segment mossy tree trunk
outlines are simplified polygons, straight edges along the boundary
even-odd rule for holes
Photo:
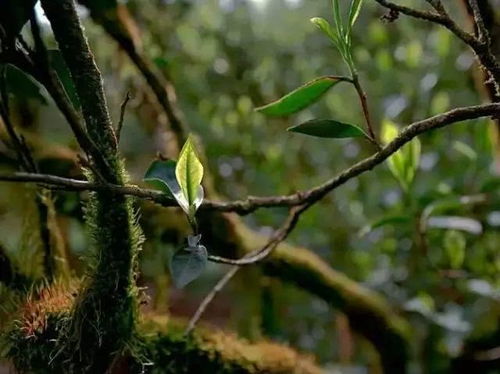
[[[136,290],[133,280],[134,261],[140,242],[140,231],[136,225],[133,209],[129,198],[102,191],[91,193],[86,209],[86,220],[96,253],[95,264],[75,304],[71,318],[65,329],[66,339],[61,339],[61,348],[58,354],[72,371],[105,372],[109,367],[116,352],[122,352],[134,336],[137,305]],[[88,173],[91,180],[98,181],[101,177],[108,182],[119,185],[123,184],[125,179],[123,166],[119,156],[116,138],[110,118],[104,94],[102,79],[84,35],[72,0],[42,0],[42,6],[51,24],[55,38],[70,72],[80,101],[88,135],[99,155],[90,153],[91,161],[103,159],[101,163],[94,162],[93,171]]]

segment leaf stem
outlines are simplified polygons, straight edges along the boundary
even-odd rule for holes
[[[359,98],[361,105],[366,124],[367,129],[369,136],[369,141],[375,145],[379,150],[382,149],[376,138],[373,128],[370,114],[368,105],[367,96],[361,85],[357,72],[352,68],[352,81],[351,81],[355,88]]]

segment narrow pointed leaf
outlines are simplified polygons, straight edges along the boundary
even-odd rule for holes
[[[267,105],[257,108],[257,111],[269,116],[286,116],[297,112],[309,106],[315,102],[331,88],[342,80],[332,77],[320,77],[300,87],[286,95],[280,99]]]
[[[354,125],[332,120],[314,119],[304,123],[288,128],[287,131],[294,132],[316,137],[327,138],[344,138],[365,137],[367,136],[362,129]]]
[[[171,276],[174,283],[177,288],[182,288],[200,276],[203,272],[207,264],[208,256],[206,248],[202,245],[198,245],[195,247],[190,247],[181,249],[176,252],[172,258],[170,265]]]
[[[81,105],[69,70],[60,51],[58,50],[48,50],[47,53],[51,67],[54,69],[68,97],[73,105],[75,109],[80,109]]]
[[[339,35],[343,40],[344,36],[344,30],[342,22],[342,17],[339,2],[339,0],[333,0],[333,14],[336,26]]]
[[[339,48],[340,44],[339,38],[335,31],[331,28],[331,26],[328,21],[321,17],[315,17],[310,19],[310,21],[315,25],[322,31],[330,38],[337,48]]]
[[[349,13],[349,28],[350,30],[356,21],[359,15],[363,1],[364,0],[352,0],[351,3]]]
[[[188,202],[189,206],[194,206],[199,194],[199,189],[203,176],[203,167],[196,153],[192,139],[189,137],[182,149],[176,167],[175,172],[176,178],[185,197]]]
[[[180,207],[188,214],[189,210],[189,205],[187,199],[186,199],[176,178],[175,172],[176,166],[176,162],[172,160],[163,161],[159,160],[155,160],[150,166],[143,179],[146,182],[154,188],[159,190],[171,197],[175,198]]]

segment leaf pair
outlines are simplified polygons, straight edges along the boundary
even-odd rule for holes
[[[335,25],[334,29],[326,19],[319,17],[315,17],[311,19],[311,22],[327,35],[334,45],[338,50],[346,63],[352,71],[354,67],[351,48],[352,42],[352,28],[359,15],[363,1],[361,0],[351,0],[348,17],[344,25],[344,23],[340,7],[339,0],[332,0],[333,10],[333,18]]]
[[[391,156],[388,159],[388,165],[391,172],[405,191],[409,191],[409,190],[414,179],[419,165],[421,152],[421,144],[417,137],[415,138]],[[399,133],[396,125],[391,120],[385,120],[382,125],[382,140],[386,143],[388,143],[398,136]]]
[[[325,76],[316,79],[300,87],[286,95],[280,99],[256,110],[268,116],[286,116],[297,112],[311,105],[316,102],[330,89],[343,80],[342,78]],[[339,138],[362,137],[367,135],[359,127],[349,124],[333,120],[318,119],[314,119],[304,123],[288,128],[287,131],[299,133],[322,138]]]
[[[175,198],[179,205],[188,216],[192,219],[196,211],[202,203],[204,196],[204,192],[201,183],[203,176],[203,167],[197,155],[191,138],[188,138],[181,151],[177,162],[170,160],[165,161],[161,160],[157,160],[152,163],[145,175],[144,180],[154,187]]]

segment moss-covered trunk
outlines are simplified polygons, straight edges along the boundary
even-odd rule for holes
[[[116,352],[122,351],[133,337],[136,311],[136,292],[133,280],[134,259],[140,242],[140,233],[134,221],[134,214],[129,198],[106,192],[100,191],[91,194],[86,211],[86,221],[96,252],[95,263],[74,306],[72,316],[63,330],[58,353],[65,364],[74,372],[105,372],[110,365]],[[120,185],[124,183],[124,175],[123,166],[117,152],[117,143],[106,104],[101,76],[84,35],[72,0],[43,0],[42,5],[52,27],[55,37],[65,61],[70,71],[80,101],[87,132],[91,142],[95,145],[94,150],[86,150],[94,166],[88,177],[96,182],[102,177],[108,182]]]

